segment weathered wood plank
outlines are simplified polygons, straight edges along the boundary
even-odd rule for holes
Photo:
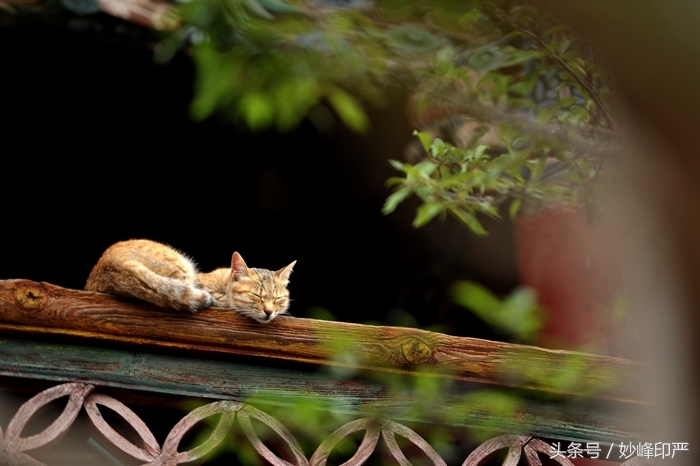
[[[264,405],[294,407],[301,401],[327,410],[359,417],[389,416],[398,421],[420,421],[416,404],[422,401],[409,393],[396,394],[380,383],[364,380],[339,380],[323,374],[278,368],[264,367],[178,355],[133,352],[82,345],[41,343],[0,337],[0,376],[11,376],[15,378],[78,382],[99,386],[188,397],[249,402],[254,399],[264,411]],[[501,432],[520,432],[563,440],[610,442],[645,437],[629,403],[618,402],[575,404],[521,398],[515,411],[499,411],[476,398],[467,403],[457,395],[430,399],[429,411],[433,422],[449,419],[450,425],[468,428],[484,428]]]
[[[333,364],[398,372],[450,376],[461,380],[572,394],[583,394],[618,400],[639,401],[642,371],[641,365],[627,360],[440,334],[421,330],[282,317],[267,325],[261,325],[225,309],[211,308],[194,315],[165,311],[146,303],[127,301],[104,294],[65,289],[51,284],[20,280],[2,280],[0,284],[0,331],[28,334],[52,334],[159,347],[169,347],[288,360],[321,365]],[[569,383],[553,386],[549,381],[566,379],[561,373],[569,374]]]
[[[0,338],[0,375],[56,381],[79,381],[88,384],[199,398],[224,399],[243,401],[252,397],[263,399],[272,398],[276,404],[290,406],[309,397],[303,393],[313,393],[328,401],[347,406],[351,409],[362,400],[366,403],[382,399],[384,387],[378,384],[362,383],[319,376],[312,373],[271,367],[260,367],[232,362],[163,354],[140,353],[82,345],[42,343],[8,338]]]

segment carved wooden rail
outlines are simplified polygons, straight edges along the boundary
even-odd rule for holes
[[[579,442],[615,442],[646,438],[646,430],[632,414],[646,405],[641,395],[642,367],[637,363],[619,359],[452,336],[414,329],[363,325],[283,317],[263,326],[225,309],[212,308],[193,315],[172,312],[102,294],[71,290],[26,280],[0,280],[0,386],[9,381],[40,383],[70,383],[49,389],[24,404],[0,438],[0,464],[39,464],[26,453],[55,439],[68,430],[83,407],[92,424],[109,445],[146,464],[173,465],[203,457],[238,428],[262,457],[276,466],[324,465],[339,439],[362,430],[365,437],[347,466],[362,465],[381,442],[390,455],[402,465],[410,464],[395,438],[404,437],[436,465],[446,464],[432,447],[404,424],[424,420],[411,409],[422,394],[390,391],[380,377],[363,377],[344,380],[316,370],[323,367],[351,368],[359,375],[390,374],[414,380],[424,377],[451,382],[450,390],[431,402],[429,409],[436,422],[447,419],[453,428],[485,428],[514,435],[499,436],[481,445],[462,463],[467,466],[482,464],[494,451],[508,449],[503,465],[514,466],[522,454],[529,465],[540,465],[537,455],[552,451],[543,438]],[[338,428],[306,459],[291,433],[264,411],[264,406],[293,406],[306,400],[324,400],[328,410],[359,418]],[[122,394],[147,393],[206,399],[214,402],[187,415],[173,429],[161,446],[143,422],[122,403],[104,393],[90,393],[96,386]],[[40,434],[22,437],[22,428],[41,406],[61,396],[71,396],[63,414]],[[463,395],[477,389],[517,391],[522,400],[512,411],[499,413],[477,400],[465,402]],[[221,417],[209,441],[185,452],[178,452],[179,441],[195,424],[216,415]],[[114,411],[140,435],[138,444],[126,440],[99,415],[104,407]],[[264,444],[250,427],[251,418],[268,426],[282,441],[281,458]],[[626,466],[642,464],[643,458],[630,458]],[[558,464],[571,464],[565,457],[557,457]],[[568,381],[552,385],[552,379]],[[575,397],[577,403],[564,402]]]
[[[297,440],[279,421],[260,410],[244,403],[219,401],[197,408],[185,416],[174,426],[161,446],[143,421],[129,408],[114,398],[93,392],[94,386],[80,383],[69,383],[47,389],[23,404],[3,433],[0,427],[0,460],[2,464],[39,466],[43,464],[31,457],[28,452],[53,442],[72,426],[81,408],[85,409],[92,424],[104,441],[122,452],[151,466],[173,466],[206,458],[223,442],[230,441],[229,430],[239,428],[258,454],[273,466],[325,466],[330,454],[341,439],[355,432],[364,431],[364,436],[356,452],[343,466],[359,466],[365,463],[374,452],[381,438],[390,455],[402,466],[412,464],[396,442],[396,436],[403,437],[421,450],[434,466],[447,465],[433,447],[414,431],[402,424],[386,419],[359,419],[345,424],[329,435],[317,448],[311,457],[307,459]],[[542,466],[538,453],[552,458],[552,446],[540,439],[521,435],[503,435],[484,442],[465,459],[461,466],[480,466],[499,450],[508,450],[502,466],[517,466],[522,455],[529,466]],[[48,403],[65,396],[69,399],[61,415],[40,433],[22,438],[22,431],[35,414]],[[220,416],[211,434],[200,444],[186,451],[178,449],[183,438],[196,424],[216,415]],[[99,406],[109,407],[137,432],[140,440],[138,445],[126,439],[104,420]],[[279,437],[281,457],[269,448],[252,427],[251,418],[268,426]],[[634,457],[624,462],[621,466],[640,466],[652,464],[650,460],[642,457]],[[563,466],[575,466],[567,457],[557,456],[552,459]]]

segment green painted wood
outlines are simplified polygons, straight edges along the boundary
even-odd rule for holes
[[[298,401],[309,397],[303,393],[313,393],[331,402],[353,406],[362,400],[369,401],[378,399],[384,388],[379,385],[364,384],[324,377],[312,373],[272,367],[260,367],[239,363],[162,354],[131,352],[122,350],[70,344],[57,344],[4,338],[0,338],[0,375],[59,381],[76,381],[97,385],[193,397],[242,401],[253,396],[258,399],[274,401],[278,404],[292,405]]]
[[[416,398],[406,391],[393,392],[380,382],[368,380],[340,380],[326,374],[275,367],[264,367],[219,360],[210,360],[178,354],[173,355],[110,349],[84,345],[43,343],[13,338],[0,338],[0,376],[60,382],[77,381],[93,384],[99,387],[112,387],[156,394],[169,394],[187,397],[252,401],[265,411],[265,405],[294,407],[301,402],[313,402],[317,407],[354,416],[380,416],[402,421],[421,421],[442,422],[461,427],[480,428],[509,433],[522,432],[561,440],[611,442],[645,437],[629,403],[614,402],[578,404],[522,398],[514,411],[494,412],[484,400],[477,397],[466,401],[462,396],[443,396],[428,400],[423,396]],[[483,391],[483,387],[457,382],[453,389],[467,394],[475,389]],[[429,403],[422,408],[430,417],[422,417],[417,408],[421,401]],[[502,393],[497,391],[491,386],[489,394]]]

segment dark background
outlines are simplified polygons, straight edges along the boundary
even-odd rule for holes
[[[370,108],[373,129],[365,136],[352,134],[337,123],[322,133],[306,121],[293,134],[254,134],[219,117],[195,124],[188,116],[195,73],[188,57],[182,54],[166,65],[154,64],[151,33],[104,16],[97,24],[74,22],[58,27],[32,20],[0,29],[0,72],[2,127],[0,199],[4,203],[0,249],[0,278],[24,278],[82,289],[93,264],[111,243],[131,238],[148,238],[169,244],[192,256],[204,271],[228,265],[234,249],[242,254],[249,266],[278,269],[297,259],[290,286],[293,302],[290,312],[297,317],[314,316],[314,307],[323,307],[341,321],[407,325],[404,311],[411,314],[422,327],[441,325],[440,330],[459,335],[495,338],[478,319],[449,301],[449,288],[458,278],[480,281],[499,293],[506,293],[518,282],[510,221],[486,222],[491,237],[480,240],[451,218],[415,231],[410,225],[417,202],[409,202],[387,217],[379,211],[389,191],[383,182],[396,174],[386,160],[401,158],[413,130],[405,118],[405,92],[389,89],[386,105]]]

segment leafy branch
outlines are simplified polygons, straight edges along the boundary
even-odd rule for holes
[[[361,132],[370,126],[364,108],[366,102],[380,102],[387,86],[405,86],[412,95],[410,112],[419,129],[423,125],[454,127],[472,120],[486,129],[459,144],[420,133],[425,159],[415,164],[395,161],[391,164],[403,175],[388,181],[394,189],[383,209],[388,214],[412,194],[422,201],[413,224],[418,227],[438,216],[453,215],[478,235],[487,234],[478,218],[481,214],[499,219],[502,205],[511,199],[508,211],[514,217],[524,205],[555,201],[565,206],[590,205],[602,183],[607,151],[615,144],[615,125],[610,93],[601,67],[565,26],[524,6],[502,9],[499,1],[472,0],[467,2],[394,0],[384,2],[319,0],[309,4],[294,0],[194,0],[181,6],[182,26],[165,41],[172,49],[189,42],[198,70],[192,115],[203,120],[218,110],[258,131],[273,127],[281,131],[291,130],[318,107],[329,106],[346,125]],[[482,139],[487,132],[493,136],[488,143]]]
[[[483,12],[501,27],[501,38],[463,52],[461,60],[436,59],[436,73],[426,73],[420,83],[416,106],[426,114],[440,105],[451,127],[477,122],[493,134],[487,148],[482,134],[471,128],[471,138],[460,146],[417,132],[425,151],[424,160],[414,164],[392,161],[392,165],[404,175],[387,181],[394,191],[386,201],[383,211],[389,213],[410,196],[415,195],[422,201],[416,212],[413,225],[418,228],[436,217],[451,214],[478,235],[487,234],[478,218],[481,214],[499,219],[502,204],[510,198],[509,215],[514,218],[523,206],[554,202],[563,207],[584,206],[589,214],[595,215],[595,202],[607,180],[602,175],[615,147],[615,125],[611,111],[610,93],[601,68],[581,52],[585,47],[575,43],[569,30],[549,19],[537,22],[533,10],[516,6],[505,13],[494,3],[482,2]]]
[[[585,81],[561,55],[569,45],[568,41],[563,43],[565,47],[560,47],[556,50],[546,44],[540,36],[522,27],[516,25],[508,19],[503,20],[519,32],[535,41],[535,42],[543,52],[547,59],[551,60],[556,65],[567,71],[570,76],[580,85],[593,100],[596,104],[604,119],[608,128],[615,128],[615,122],[609,114],[596,88],[590,83]],[[578,68],[587,76],[585,69],[581,67]]]

